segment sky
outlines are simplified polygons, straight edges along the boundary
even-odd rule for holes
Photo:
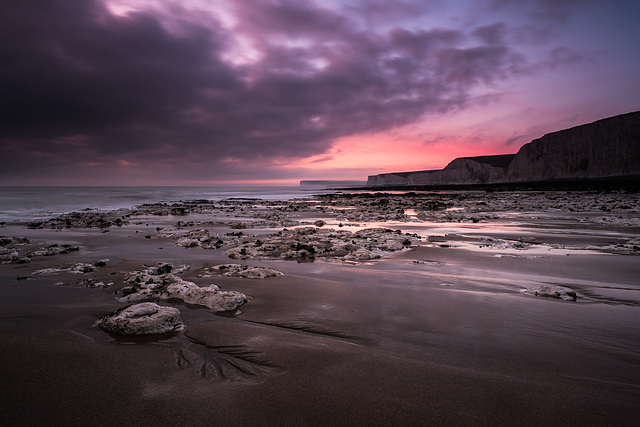
[[[303,179],[366,180],[367,176],[387,172],[440,169],[456,157],[514,153],[524,144],[544,134],[640,109],[640,3],[636,0],[215,0],[19,0],[0,3],[0,185],[197,185],[239,183],[291,184]]]

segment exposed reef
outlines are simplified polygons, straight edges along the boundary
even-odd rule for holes
[[[128,224],[128,219],[131,212],[127,209],[120,209],[120,210],[101,212],[73,212],[61,215],[57,217],[41,221],[33,221],[26,224],[28,228],[34,229],[51,228],[55,229],[70,228],[100,228],[105,229],[114,226],[122,226]]]
[[[226,254],[233,259],[243,259],[258,258],[294,260],[334,259],[363,261],[382,258],[395,251],[399,251],[420,241],[419,235],[411,234],[405,234],[400,231],[380,228],[363,229],[353,233],[349,231],[311,227],[304,227],[293,230],[285,230],[257,240],[253,242],[248,242],[227,250]]]

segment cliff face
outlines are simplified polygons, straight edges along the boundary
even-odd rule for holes
[[[621,177],[635,175],[640,175],[640,111],[600,120],[596,122],[548,134],[523,146],[517,154],[460,158],[454,160],[442,170],[437,170],[384,174],[369,176],[367,186],[475,184],[545,181],[553,180]]]
[[[369,176],[366,185],[369,186],[379,186],[402,185],[408,185],[408,177],[415,174],[427,174],[432,171],[419,171],[417,172],[412,172],[390,173]]]
[[[505,178],[508,165],[515,155],[506,155],[471,157],[455,159],[442,170],[434,170],[374,175],[368,177],[367,186],[412,185],[436,185],[459,184],[480,184],[500,182]]]
[[[538,181],[564,179],[599,178],[640,175],[640,111],[601,120],[596,122],[548,134],[523,146],[509,166],[505,182]]]
[[[366,184],[364,181],[344,180],[301,180],[299,184],[302,187],[316,187],[320,188],[337,187],[360,187]]]
[[[507,172],[507,167],[515,155],[499,155],[497,156],[487,156],[464,158],[458,158],[449,163],[444,169],[435,173],[430,176],[431,180],[434,184],[480,184],[500,182],[504,180]]]

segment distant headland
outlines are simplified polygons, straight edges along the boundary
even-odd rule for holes
[[[526,144],[515,154],[508,154],[458,158],[449,163],[444,169],[379,174],[368,177],[366,187],[425,186],[444,186],[533,183],[561,181],[573,181],[635,178],[640,178],[640,111],[637,111],[604,119],[591,123],[547,134]]]
[[[311,187],[363,187],[366,183],[365,181],[345,180],[300,180],[300,186]]]

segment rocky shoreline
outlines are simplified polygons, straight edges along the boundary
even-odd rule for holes
[[[265,201],[257,199],[227,200],[216,203],[204,200],[142,205],[134,208],[107,212],[75,212],[24,226],[30,229],[77,229],[98,227],[105,232],[112,227],[124,227],[142,217],[184,217],[167,226],[157,228],[144,238],[172,240],[177,247],[211,250],[221,249],[232,260],[274,260],[360,262],[384,258],[396,252],[423,245],[437,245],[441,247],[456,247],[461,241],[459,235],[428,236],[380,227],[369,228],[366,224],[478,223],[499,220],[516,212],[552,212],[575,216],[576,223],[598,226],[631,227],[640,230],[640,198],[633,193],[591,192],[587,193],[549,192],[506,193],[486,192],[412,193],[378,193],[323,194],[311,200]],[[188,265],[175,267],[169,263],[160,262],[155,266],[125,273],[115,291],[120,302],[131,303],[146,301],[180,300],[186,303],[204,306],[213,311],[232,311],[248,301],[244,294],[232,291],[221,291],[217,285],[199,286],[176,275],[188,270]],[[80,251],[79,246],[51,243],[34,249],[28,237],[1,237],[1,262],[12,264],[26,264],[36,257],[60,255]],[[276,277],[283,274],[274,269],[240,264],[222,264],[204,270],[198,277],[210,277],[214,274],[256,278]],[[525,251],[532,245],[542,246],[542,242],[520,237],[515,241],[493,238],[477,239],[473,242],[477,248],[511,249]],[[32,276],[66,273],[85,274],[104,266],[108,259],[32,271]],[[640,238],[634,237],[605,246],[591,245],[573,249],[593,249],[613,253],[640,255]],[[563,288],[561,295],[553,288],[543,287],[523,289],[529,295],[548,295],[572,301],[577,299],[575,291]],[[87,287],[108,288],[114,283],[83,279],[79,283]],[[154,329],[144,325],[140,331],[129,328],[112,329],[134,334],[145,334]],[[221,234],[201,227],[225,227],[233,231]],[[190,220],[190,216],[214,216],[217,220]],[[265,234],[262,230],[280,227],[280,231]],[[337,222],[337,228],[327,226],[327,221]],[[560,245],[547,245],[556,249]]]
[[[120,382],[143,392],[136,398],[174,407],[170,397],[180,389],[205,389],[232,403],[239,383],[253,388],[240,390],[255,399],[267,390],[277,399],[303,401],[307,415],[312,396],[301,399],[300,377],[310,382],[333,407],[351,407],[330,397],[337,385],[334,371],[345,385],[340,398],[370,406],[374,396],[362,396],[358,366],[369,363],[374,378],[389,378],[401,373],[403,381],[388,385],[409,405],[411,414],[428,415],[417,400],[439,398],[427,390],[412,396],[404,392],[407,383],[418,389],[435,377],[472,382],[476,391],[493,384],[497,393],[516,387],[518,396],[532,398],[536,405],[525,405],[523,411],[540,422],[534,408],[551,403],[542,396],[558,387],[579,393],[595,393],[592,383],[616,395],[603,381],[640,371],[630,344],[638,331],[624,320],[640,307],[640,292],[636,284],[640,246],[640,194],[621,191],[532,191],[360,192],[320,194],[308,199],[273,201],[254,199],[181,201],[149,204],[110,212],[79,211],[35,223],[7,224],[0,228],[0,279],[11,297],[0,305],[4,313],[0,320],[5,340],[13,339],[25,324],[31,325],[20,335],[31,349],[43,343],[38,331],[45,323],[73,341],[77,352],[88,346],[107,361],[121,354],[134,368],[130,378],[114,372]],[[554,368],[591,378],[579,386],[558,376],[550,389],[535,382],[547,369],[532,369],[525,383],[505,381],[504,372],[518,379],[525,366],[545,366],[547,359],[529,348],[533,344],[559,355]],[[269,413],[272,420],[280,419],[278,413],[265,408],[239,416],[249,424]],[[5,367],[20,366],[29,378],[37,372],[13,359]],[[599,355],[577,360],[574,348]],[[633,404],[618,402],[624,415],[632,413]],[[23,387],[19,376],[6,372],[16,388]],[[590,370],[592,357],[607,375]],[[591,350],[594,336],[603,342],[603,349]],[[513,415],[510,410],[496,412],[497,420]],[[231,422],[226,414],[210,409],[221,419]],[[153,360],[153,374],[141,360]],[[144,359],[134,359],[131,352],[144,352]],[[189,399],[200,402],[198,394],[189,392]],[[482,414],[490,409],[478,402]],[[39,321],[44,306],[49,314]],[[201,416],[191,415],[187,419],[201,421]],[[59,351],[52,342],[47,351]],[[38,292],[48,297],[45,306]],[[618,367],[621,359],[632,364]]]

